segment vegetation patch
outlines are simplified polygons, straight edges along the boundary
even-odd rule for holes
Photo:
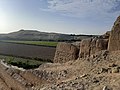
[[[21,58],[17,57],[9,56],[0,55],[0,59],[4,59],[6,63],[14,66],[17,66],[21,68],[27,69],[31,69],[38,68],[41,64],[46,63],[48,63],[44,61],[43,63],[43,61],[39,61],[34,59],[29,59]]]
[[[16,43],[21,44],[34,45],[38,45],[47,46],[56,47],[58,43],[59,42],[49,41],[23,41],[11,40],[0,40],[3,42]]]

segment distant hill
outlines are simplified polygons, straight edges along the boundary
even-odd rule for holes
[[[8,34],[0,34],[0,40],[40,40],[55,41],[69,41],[73,40],[77,41],[78,40],[79,41],[86,38],[93,37],[93,35],[82,35],[68,34],[54,33],[42,32],[34,30],[18,30],[20,31],[10,33]]]

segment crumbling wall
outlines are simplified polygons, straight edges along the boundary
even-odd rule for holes
[[[80,48],[79,58],[84,58],[88,57],[93,54],[94,54],[99,51],[104,50],[106,50],[108,46],[108,39],[96,38],[91,38],[89,39],[85,39],[81,41]]]
[[[113,26],[111,31],[109,40],[108,49],[109,51],[113,51],[120,50],[120,15],[115,22]]]
[[[69,43],[61,42],[63,43],[58,43],[56,50],[55,57],[54,58],[54,62],[57,63],[62,63],[72,60],[76,60],[78,57],[79,50],[76,46]]]

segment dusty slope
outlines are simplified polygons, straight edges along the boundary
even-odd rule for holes
[[[23,90],[26,88],[28,88],[28,90],[120,90],[120,51],[113,52],[109,53],[108,51],[101,51],[90,57],[85,59],[81,58],[75,61],[71,61],[63,64],[57,64],[59,63],[50,64],[52,63],[42,65],[38,68],[34,70],[28,70],[24,71],[16,70],[16,69],[11,67],[9,68],[4,68],[4,66],[0,65],[0,90],[11,90],[9,89],[13,88],[13,90]],[[10,74],[10,70],[11,72],[13,74]]]
[[[98,52],[98,53],[95,58],[89,57],[91,58],[77,60],[74,62],[71,61],[61,65],[54,65],[54,63],[52,68],[52,65],[44,67],[45,68],[40,67],[38,70],[39,72],[42,68],[43,71],[43,69],[48,72],[50,71],[55,72],[53,73],[58,75],[55,77],[54,78],[54,84],[44,85],[46,87],[44,87],[40,90],[120,90],[120,71],[119,73],[120,67],[120,60],[119,62],[120,56],[120,52],[117,52],[109,53],[106,51],[101,51],[103,52]],[[42,88],[39,86],[38,86],[38,87]],[[115,54],[117,53],[118,55]]]

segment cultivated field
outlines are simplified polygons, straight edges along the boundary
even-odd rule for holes
[[[30,45],[20,44],[12,43],[0,42],[0,54],[7,55],[17,56],[22,57],[27,57],[31,58],[38,59],[38,58],[43,60],[46,59],[51,59],[51,61],[54,57],[55,52],[56,48],[54,47],[50,47],[38,46]]]
[[[34,45],[38,45],[45,46],[56,47],[58,42],[48,41],[24,41],[10,40],[1,40],[1,42],[5,42],[14,43],[21,44]]]

